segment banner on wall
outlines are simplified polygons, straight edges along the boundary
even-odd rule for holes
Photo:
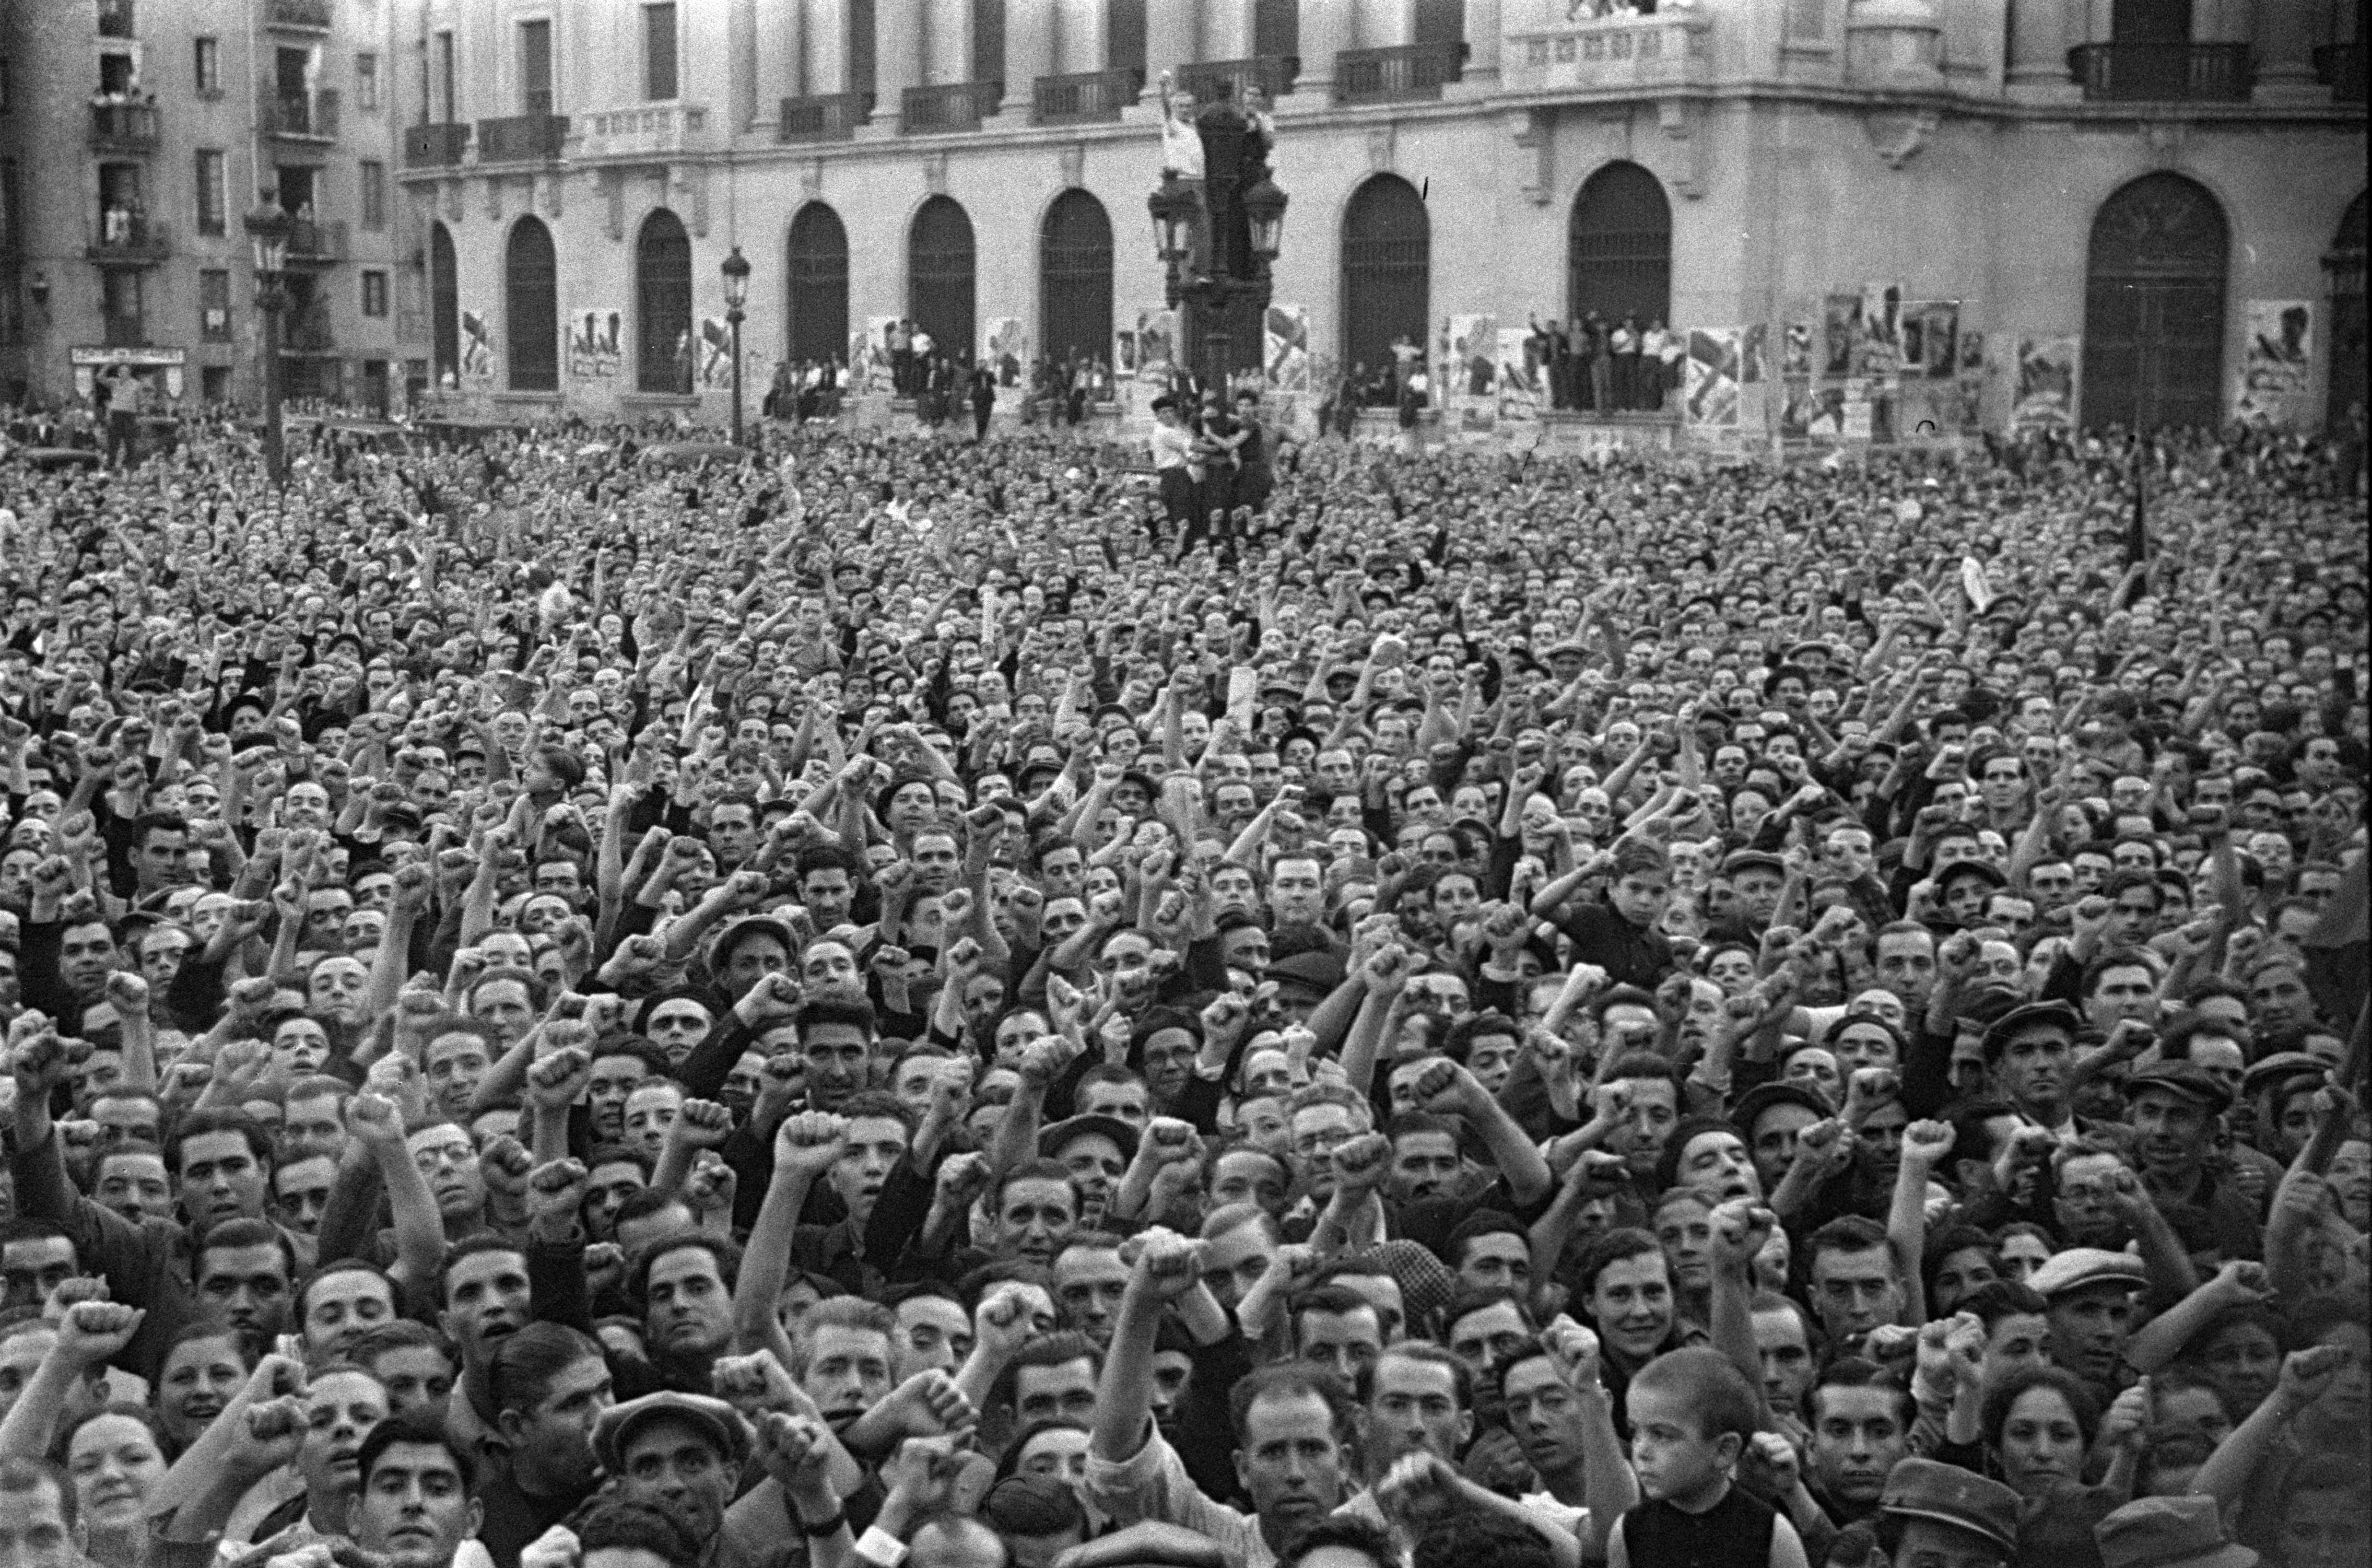
[[[1692,328],[1684,370],[1685,419],[1689,424],[1732,428],[1739,423],[1742,328]]]
[[[703,317],[699,322],[698,377],[700,385],[710,388],[723,388],[730,385],[732,374],[732,337],[730,324],[723,317]]]
[[[583,381],[612,380],[619,375],[622,359],[622,311],[598,307],[571,313],[564,357],[569,378]]]
[[[491,383],[495,376],[495,355],[489,322],[485,313],[465,309],[460,314],[460,335],[459,377],[464,383]]]
[[[2308,401],[2312,356],[2312,305],[2305,300],[2252,299],[2246,301],[2245,317],[2248,331],[2235,402],[2235,417],[2248,423],[2292,427],[2311,419]]]
[[[2076,334],[2020,338],[2017,348],[2017,389],[2010,412],[2009,427],[2013,433],[2032,429],[2068,430],[2073,426],[2076,375],[2080,351],[2080,339]]]
[[[1497,359],[1494,388],[1497,415],[1502,420],[1534,421],[1548,401],[1544,369],[1534,363],[1529,327],[1500,325],[1496,328]]]
[[[1308,318],[1306,306],[1272,304],[1265,310],[1263,319],[1263,371],[1271,387],[1281,393],[1307,393],[1311,386]]]
[[[983,325],[978,364],[989,367],[1000,387],[1020,386],[1028,357],[1026,330],[1019,318],[989,318]]]
[[[1901,332],[1901,353],[1902,374],[1936,379],[1948,379],[1957,371],[1959,301],[1913,301],[1903,308]]]

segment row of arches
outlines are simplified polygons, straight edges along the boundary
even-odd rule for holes
[[[2087,247],[2081,408],[2087,427],[2214,424],[2222,418],[2230,226],[2215,195],[2187,177],[2161,171],[2116,191],[2095,214]],[[1340,349],[1343,367],[1389,364],[1395,343],[1425,343],[1430,318],[1430,218],[1420,192],[1396,175],[1378,174],[1355,189],[1342,215]],[[1596,172],[1577,193],[1567,222],[1567,308],[1650,323],[1669,319],[1672,209],[1655,176],[1634,163],[1612,163]],[[1108,355],[1113,341],[1113,226],[1101,202],[1075,188],[1051,204],[1040,226],[1040,351],[1054,355]],[[635,387],[645,392],[692,390],[693,286],[691,240],[677,215],[662,207],[647,215],[635,236],[633,320]],[[786,356],[818,361],[845,354],[851,337],[849,234],[833,207],[811,201],[796,213],[785,237]],[[917,210],[907,232],[908,316],[936,342],[967,349],[977,342],[977,245],[970,215],[954,198],[936,194]],[[516,391],[558,391],[560,368],[557,254],[549,227],[531,215],[516,221],[506,238],[503,271],[507,385]],[[2360,379],[2364,353],[2364,196],[2356,196],[2333,241],[2330,289],[2332,400]],[[432,312],[438,376],[459,366],[461,320],[453,241],[441,223],[431,235]]]

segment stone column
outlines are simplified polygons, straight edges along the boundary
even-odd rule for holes
[[[1100,71],[1110,66],[1108,9],[1105,0],[1062,0],[1053,9],[1055,39],[1052,74],[1072,75]],[[1008,8],[1008,30],[1013,27],[1012,11]]]
[[[1145,80],[1139,102],[1157,106],[1159,102],[1159,84],[1162,75],[1200,58],[1198,52],[1202,0],[1148,0]]]
[[[1304,0],[1300,14],[1299,44],[1300,71],[1293,91],[1285,101],[1289,107],[1306,111],[1331,108],[1337,52],[1359,45],[1353,7],[1365,0]]]
[[[1461,85],[1479,93],[1495,91],[1500,84],[1503,21],[1501,0],[1464,0],[1463,34],[1469,51],[1460,81]]]
[[[1201,34],[1200,57],[1204,60],[1227,60],[1246,58],[1252,53],[1254,32],[1254,0],[1203,0]]]
[[[770,134],[777,124],[782,99],[807,96],[802,78],[801,34],[804,20],[801,5],[778,1],[773,4],[760,4],[754,9],[752,47],[747,70],[751,79],[750,123],[752,129]]]
[[[875,108],[868,123],[895,134],[901,112],[903,90],[923,84],[923,52],[924,0],[875,0]]]
[[[1357,48],[1378,48],[1406,45],[1414,41],[1414,0],[1346,0],[1354,10]]]
[[[1058,58],[1056,29],[1073,19],[1067,13],[1058,17],[1052,4],[1025,4],[1007,6],[1006,17],[1004,92],[998,116],[1013,122],[1026,122],[1031,111],[1035,78],[1088,67],[1070,67]]]
[[[799,35],[801,49],[797,73],[798,96],[826,96],[847,92],[847,0],[792,0],[803,16]]]
[[[2012,0],[2010,55],[2006,64],[2006,85],[2011,93],[2020,96],[2069,97],[2075,91],[2066,55],[2075,41],[2069,25],[2069,0]]]
[[[924,81],[933,86],[971,81],[972,69],[972,8],[970,0],[925,0]]]
[[[2256,6],[2255,28],[2256,66],[2255,100],[2260,102],[2295,104],[2325,102],[2330,100],[2331,89],[2315,79],[2312,54],[2315,47],[2332,37],[2330,0],[2277,0]]]

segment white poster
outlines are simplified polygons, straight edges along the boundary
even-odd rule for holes
[[[990,318],[983,325],[978,363],[991,368],[1000,387],[1017,387],[1021,384],[1028,359],[1026,330],[1018,318]]]
[[[568,319],[565,363],[569,378],[583,381],[614,380],[618,376],[622,358],[622,313],[619,309],[597,307],[573,312]]]
[[[1271,304],[1266,309],[1263,321],[1263,370],[1270,386],[1279,392],[1293,393],[1308,392],[1311,384],[1308,311],[1304,306]]]
[[[1533,364],[1530,349],[1531,333],[1528,326],[1499,326],[1496,330],[1498,354],[1494,386],[1498,417],[1503,420],[1535,420],[1548,401],[1543,369]]]
[[[2251,299],[2246,302],[2247,336],[2235,403],[2235,417],[2248,423],[2295,428],[2313,422],[2308,403],[2312,366],[2312,304],[2305,300]]]

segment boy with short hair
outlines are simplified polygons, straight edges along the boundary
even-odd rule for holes
[[[1632,1431],[1632,1464],[1645,1499],[1617,1520],[1607,1543],[1610,1568],[1682,1568],[1689,1563],[1768,1564],[1768,1568],[1807,1568],[1805,1551],[1793,1525],[1736,1486],[1733,1471],[1755,1429],[1759,1401],[1743,1375],[1719,1352],[1699,1346],[1669,1352],[1643,1366],[1626,1389],[1626,1411]]]

